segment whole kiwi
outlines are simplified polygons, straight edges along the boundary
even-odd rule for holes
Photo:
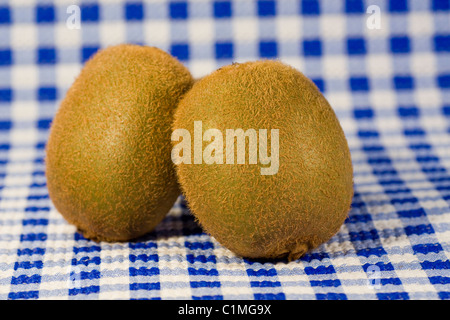
[[[46,149],[46,175],[49,194],[56,208],[68,222],[74,224],[85,237],[98,241],[126,241],[140,236],[152,230],[170,210],[180,193],[173,164],[170,157],[171,144],[170,137],[174,110],[180,98],[193,85],[193,79],[187,69],[171,55],[154,47],[123,44],[100,50],[88,61],[68,91],[53,120]]]
[[[278,258],[297,259],[308,251],[329,240],[340,228],[348,214],[353,196],[353,173],[349,148],[344,133],[332,108],[311,80],[295,69],[278,61],[263,60],[225,66],[198,81],[179,103],[174,119],[173,130],[184,129],[190,132],[190,142],[186,143],[187,136],[172,136],[175,154],[179,151],[185,160],[176,162],[179,182],[190,209],[203,228],[224,246],[241,256],[249,258]],[[259,148],[265,148],[268,156],[278,157],[278,168],[270,168],[271,164],[259,154],[257,163],[249,161],[256,155],[250,152],[250,134],[246,137],[245,162],[239,162],[238,138],[233,136],[234,149],[226,149],[227,129],[240,129],[247,134],[251,128],[258,134]],[[195,126],[201,122],[202,143],[203,157],[209,152],[215,161],[198,161],[199,146],[195,147]],[[278,143],[278,149],[269,147]],[[190,161],[185,152],[190,152]],[[216,130],[204,135],[210,129]],[[277,130],[278,136],[272,135]]]

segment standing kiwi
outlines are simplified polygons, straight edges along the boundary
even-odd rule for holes
[[[337,118],[331,107],[312,81],[293,68],[276,61],[258,61],[226,66],[199,80],[181,101],[176,111],[173,129],[184,129],[191,134],[189,144],[178,136],[172,136],[175,155],[180,149],[180,161],[176,162],[180,185],[192,212],[206,231],[216,238],[220,243],[237,254],[249,258],[286,258],[293,260],[328,240],[337,232],[347,216],[353,195],[353,176],[351,158],[347,142]],[[245,134],[245,163],[239,165],[238,137],[228,137],[229,129],[242,129]],[[250,152],[250,141],[258,141],[259,152]],[[199,129],[203,137],[200,148],[196,144]],[[235,144],[230,154],[226,141]],[[210,154],[214,161],[205,161],[205,155]],[[272,157],[272,163],[268,163],[267,157]]]
[[[171,143],[170,138],[174,110],[180,98],[193,85],[193,79],[187,69],[173,57],[157,48],[133,45],[119,45],[99,51],[85,66],[67,93],[52,123],[46,151],[46,177],[50,197],[58,211],[71,223],[78,227],[85,237],[100,241],[126,241],[142,235],[152,230],[169,211],[179,194],[174,165],[170,158]]]

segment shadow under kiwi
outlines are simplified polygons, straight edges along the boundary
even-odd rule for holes
[[[165,240],[172,237],[201,235],[205,234],[203,230],[196,220],[194,216],[190,211],[184,198],[181,196],[176,202],[174,206],[176,209],[177,213],[170,213],[156,226],[154,230],[144,235],[129,241],[130,242],[139,242],[152,241]]]

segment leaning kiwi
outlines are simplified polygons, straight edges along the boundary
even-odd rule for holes
[[[171,142],[170,137],[174,110],[180,98],[193,85],[193,79],[187,69],[173,57],[157,48],[134,45],[118,45],[101,50],[87,62],[80,74],[68,91],[53,120],[46,150],[46,173],[49,195],[56,208],[66,220],[78,227],[84,236],[93,240],[122,241],[133,239],[150,231],[158,224],[171,208],[179,194],[174,166],[170,157]]]

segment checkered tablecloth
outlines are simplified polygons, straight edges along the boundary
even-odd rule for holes
[[[0,1],[0,299],[391,299],[450,299],[450,4],[448,0],[389,0],[183,1],[34,1]],[[49,127],[60,102],[84,63],[99,48],[125,42],[157,46],[177,56],[198,78],[226,64],[263,58],[278,59],[299,69],[315,82],[334,108],[348,139],[354,166],[354,198],[348,220],[330,241],[296,261],[250,261],[236,256],[202,231],[189,212],[181,197],[155,231],[137,241],[126,243],[97,243],[83,238],[53,207],[46,188],[44,157]]]

